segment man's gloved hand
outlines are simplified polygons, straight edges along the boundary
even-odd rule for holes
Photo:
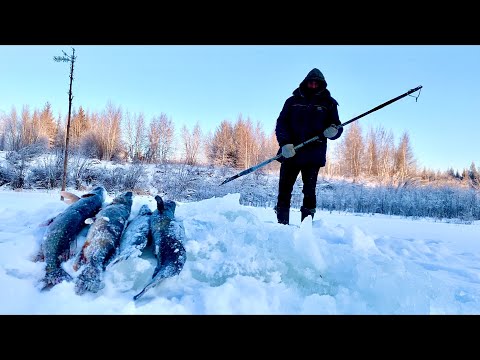
[[[287,144],[283,146],[282,147],[282,154],[285,158],[289,158],[294,156],[296,153],[293,144]]]
[[[331,126],[326,129],[325,129],[323,133],[326,138],[331,138],[335,137],[338,133],[338,128],[336,125],[332,124]]]

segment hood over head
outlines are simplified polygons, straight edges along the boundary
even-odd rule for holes
[[[313,68],[306,76],[304,79],[300,84],[300,88],[306,87],[307,82],[310,80],[317,80],[320,84],[320,89],[322,90],[326,88],[327,87],[327,83],[323,74],[319,69],[315,68]]]

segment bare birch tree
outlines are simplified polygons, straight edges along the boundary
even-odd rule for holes
[[[379,171],[379,151],[377,138],[376,136],[377,132],[371,127],[370,127],[367,134],[366,138],[365,161],[365,175],[369,177],[378,177]]]
[[[121,139],[121,130],[122,112],[120,107],[116,107],[110,102],[107,103],[106,110],[102,114],[100,118],[100,126],[95,130],[99,135],[99,139],[102,149],[102,160],[111,160],[113,155],[115,151],[119,148]]]
[[[78,112],[74,112],[72,119],[71,128],[71,142],[73,146],[79,146],[82,140],[82,138],[86,136],[90,128],[88,116],[85,112],[82,106],[80,106]]]
[[[5,149],[11,151],[18,151],[21,147],[21,130],[20,123],[17,112],[15,107],[12,107],[10,114],[6,116],[5,121],[6,140],[6,144]]]
[[[235,167],[245,169],[255,165],[252,153],[253,145],[254,141],[253,136],[253,127],[250,118],[244,119],[240,113],[234,126],[233,133],[234,131],[234,140],[236,155]]]
[[[6,118],[5,114],[2,113],[0,116],[0,151],[4,151],[5,150],[6,142],[6,135],[5,122]]]
[[[388,181],[392,178],[393,172],[393,160],[395,149],[394,141],[394,137],[392,131],[386,131],[383,127],[379,126],[376,130],[375,136],[377,143],[379,151],[378,156],[378,178],[380,182]]]
[[[47,102],[42,110],[39,115],[39,125],[38,134],[40,138],[45,138],[48,143],[49,148],[53,147],[55,143],[55,137],[57,132],[57,128],[51,107],[51,103]]]
[[[220,124],[216,129],[211,139],[208,143],[206,147],[207,151],[207,156],[211,163],[217,166],[233,166],[234,162],[235,154],[235,148],[233,130],[233,125],[227,120],[223,120]]]
[[[132,114],[127,111],[125,116],[124,127],[124,136],[126,148],[129,157],[134,160],[143,160],[145,157],[147,138],[146,124],[145,123],[144,115],[141,111],[139,114]]]
[[[160,138],[158,148],[159,159],[161,163],[166,163],[169,159],[173,151],[173,147],[175,132],[175,127],[173,122],[171,118],[168,118],[166,114],[163,113],[162,112],[158,118],[158,122]]]
[[[162,113],[158,116],[154,116],[151,121],[149,131],[147,136],[148,140],[147,151],[147,157],[149,162],[162,163],[168,162],[173,153],[175,133],[175,127],[173,121],[167,117],[166,113]]]
[[[147,151],[147,161],[150,163],[159,163],[159,150],[158,152],[161,134],[160,136],[161,132],[159,126],[159,121],[155,116],[150,123],[149,130],[147,136],[148,140]]]
[[[20,123],[21,135],[20,134],[21,140],[21,146],[22,148],[31,144],[34,142],[34,137],[35,137],[31,119],[30,112],[28,105],[24,105],[22,108]]]
[[[401,184],[402,183],[416,173],[416,164],[411,147],[409,136],[407,132],[404,132],[396,149],[394,155],[394,168],[395,176]]]
[[[362,160],[364,156],[365,147],[360,126],[358,123],[352,123],[346,130],[338,147],[339,153],[339,158],[341,166],[342,175],[351,177],[355,180],[362,174]]]
[[[267,158],[265,152],[265,148],[267,141],[265,133],[259,121],[257,121],[254,129],[253,130],[251,146],[251,152],[252,166],[259,163]],[[266,169],[262,169],[263,172]]]
[[[181,132],[181,136],[183,144],[183,152],[185,163],[189,165],[194,165],[198,164],[199,152],[201,150],[202,138],[202,134],[200,126],[198,120],[192,129],[191,133],[186,126],[187,125],[183,125]]]

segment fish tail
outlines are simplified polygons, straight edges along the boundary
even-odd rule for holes
[[[54,286],[64,281],[70,281],[73,279],[72,278],[66,271],[61,268],[56,268],[56,269],[49,271],[47,271],[45,276],[40,285],[41,285],[41,291],[50,289]]]
[[[106,269],[109,269],[114,265],[122,261],[123,261],[127,260],[130,256],[130,253],[122,255],[121,255],[114,259],[107,265]]]
[[[141,297],[146,291],[148,289],[144,288],[142,291],[134,296],[133,299],[135,301]]]
[[[45,258],[44,253],[42,249],[37,250],[35,253],[31,255],[31,258],[30,258],[32,262],[44,262],[45,260]]]
[[[104,287],[101,276],[101,271],[96,267],[91,265],[87,265],[83,270],[81,274],[77,277],[75,285],[75,292],[77,295],[81,295],[88,291],[96,293]]]
[[[157,278],[152,278],[152,280],[146,285],[142,291],[133,297],[134,301],[136,300],[145,294],[149,289],[157,286],[163,279],[164,278],[155,277]]]
[[[157,203],[157,210],[162,214],[165,209],[165,207],[163,199],[159,196],[161,195],[157,195],[156,194],[155,199]]]

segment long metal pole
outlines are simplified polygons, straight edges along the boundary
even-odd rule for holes
[[[382,104],[347,121],[337,126],[340,128],[357,120],[394,102],[416,91],[420,90],[423,86],[419,86],[412,89],[403,94],[396,97]],[[223,181],[220,185],[227,183],[242,176],[250,173],[278,159],[283,156],[281,153],[277,155],[260,163],[237,174]],[[295,151],[299,149],[307,144],[320,139],[320,136],[316,136],[294,147]]]

